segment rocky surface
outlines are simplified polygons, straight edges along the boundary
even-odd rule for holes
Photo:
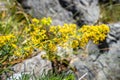
[[[41,55],[46,54],[45,52],[38,52],[40,53],[35,56],[29,59],[27,59],[20,63],[15,65],[12,67],[11,68],[13,72],[14,70],[14,74],[9,78],[8,79],[8,80],[12,80],[14,78],[19,79],[20,76],[21,78],[21,73],[26,74],[31,74],[31,75],[35,74],[37,76],[41,76],[39,75],[45,74],[50,70],[52,69],[51,62],[47,60],[41,58]]]
[[[68,9],[67,10],[72,12],[74,16],[73,17],[76,21],[77,19],[77,23],[80,25],[85,24],[92,24],[96,23],[99,18],[99,14],[100,12],[98,4],[98,0],[59,0],[60,3],[64,9]]]
[[[48,17],[49,16],[53,18],[53,24],[55,25],[57,24],[62,25],[64,23],[71,23],[75,21],[78,25],[87,24],[92,24],[96,23],[99,18],[100,10],[98,4],[98,0],[24,0],[20,1],[20,2],[25,10],[27,12],[33,16],[38,18],[46,16]]]
[[[106,42],[108,46],[106,47],[107,51],[105,50],[104,52],[100,53],[100,48],[97,48],[98,46],[91,43],[90,42],[88,47],[89,49],[89,53],[91,50],[91,52],[95,51],[96,52],[97,50],[97,53],[90,54],[89,56],[84,58],[84,57],[80,55],[75,58],[70,62],[71,66],[73,66],[77,69],[75,74],[77,75],[77,79],[81,78],[84,74],[85,76],[83,78],[83,79],[92,80],[120,80],[120,23],[114,23],[116,24],[111,24],[109,25],[111,30],[107,37]]]
[[[32,15],[34,17],[40,18],[43,17],[52,17],[53,21],[54,26],[55,25],[59,24],[62,25],[64,23],[69,23],[73,22],[72,15],[72,13],[68,11],[67,11],[60,6],[62,5],[60,5],[58,0],[22,0],[21,3],[25,11]]]

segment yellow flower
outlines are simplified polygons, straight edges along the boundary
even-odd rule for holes
[[[37,23],[38,25],[39,21],[39,20],[35,18],[33,18],[32,21],[33,23]]]
[[[54,42],[50,41],[48,41],[46,45],[47,45],[47,49],[50,51],[55,52],[57,49],[56,44],[55,46]]]
[[[17,46],[16,44],[15,44],[11,44],[13,48],[15,48],[16,50]]]
[[[18,57],[21,57],[21,53],[18,51],[14,51],[14,55]]]
[[[90,40],[91,40],[96,44],[97,44],[101,41],[103,41],[106,37],[106,35],[109,31],[109,27],[107,25],[101,24],[103,25],[97,25],[95,26],[91,25],[93,26],[84,25],[82,28],[78,29],[78,33],[81,33],[82,35],[80,41],[81,46],[85,46],[88,42]]]
[[[50,25],[52,21],[50,17],[46,18],[45,17],[41,19],[41,23],[44,25],[50,26],[48,25]]]
[[[16,37],[12,34],[7,34],[9,35],[0,35],[0,47],[1,47],[6,44],[12,39]]]
[[[78,40],[73,40],[72,43],[72,48],[76,48],[80,45],[79,44]]]

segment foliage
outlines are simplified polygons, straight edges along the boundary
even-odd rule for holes
[[[12,80],[30,80],[31,75],[29,74],[20,74],[22,75],[18,78],[14,78],[12,75]]]
[[[79,49],[77,48],[85,48],[85,47],[89,40],[92,40],[93,42],[93,43],[97,44],[101,41],[102,41],[106,38],[107,34],[109,31],[109,27],[107,25],[101,24],[103,25],[98,25],[94,26],[84,25],[82,28],[78,29],[77,30],[77,26],[74,24],[64,24],[63,26],[57,25],[59,26],[50,26],[50,24],[52,20],[49,18],[44,18],[40,20],[36,19],[32,19],[32,21],[30,25],[30,26],[25,28],[26,36],[27,38],[25,40],[24,45],[31,47],[31,48],[29,48],[28,51],[33,51],[29,49],[34,48],[33,49],[37,48],[38,49],[45,50],[47,53],[46,58],[50,60],[55,59],[57,55],[55,54],[57,50],[57,46],[60,46],[64,48],[68,47],[72,48],[76,49],[75,48]]]
[[[8,67],[12,66],[14,64],[22,61],[24,59],[16,59],[18,58],[13,55],[14,53],[17,49],[18,44],[20,47],[21,45],[19,45],[19,43],[20,41],[20,44],[23,39],[21,35],[22,35],[23,30],[26,24],[27,25],[28,25],[30,17],[25,13],[24,12],[21,6],[21,5],[18,4],[16,0],[0,0],[4,2],[2,3],[5,3],[5,5],[2,5],[6,8],[0,11],[0,74],[2,74],[4,72],[9,71]]]
[[[52,18],[44,18],[39,20],[35,18],[33,19],[32,19],[30,24],[26,26],[25,27],[22,31],[22,34],[18,37],[17,37],[21,32],[13,32],[6,34],[2,34],[1,32],[0,41],[0,46],[2,49],[0,50],[1,54],[2,58],[3,57],[6,55],[10,55],[8,61],[8,62],[11,61],[10,58],[14,61],[14,58],[12,58],[13,56],[18,59],[24,59],[31,56],[32,55],[34,50],[36,49],[41,50],[45,50],[47,54],[43,57],[48,59],[52,61],[53,61],[57,59],[58,61],[62,61],[60,57],[56,54],[57,52],[57,46],[60,46],[64,48],[68,48],[66,47],[77,49],[82,48],[84,49],[89,40],[91,40],[98,45],[99,41],[103,41],[106,37],[106,36],[109,31],[109,27],[107,25],[101,24],[103,25],[98,25],[94,26],[84,25],[82,28],[78,29],[77,30],[77,26],[74,24],[65,24],[62,26],[50,26],[52,20],[50,19]]]
[[[100,22],[107,23],[111,23],[115,22],[120,21],[120,3],[113,3],[113,0],[110,0],[109,3],[101,4],[100,3],[101,13]]]
[[[37,76],[29,74],[23,74],[25,73],[21,74],[21,76],[17,78],[13,77],[10,78],[13,80],[31,80],[29,79],[36,80],[75,80],[74,75],[72,73],[66,74],[64,73],[58,74],[50,72],[48,74],[44,74],[40,76],[37,77]]]
[[[53,73],[49,73],[49,74],[39,77],[39,80],[75,80],[75,78],[73,74],[72,73],[68,74],[63,73],[59,74]]]

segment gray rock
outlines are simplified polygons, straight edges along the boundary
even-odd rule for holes
[[[108,44],[117,43],[118,40],[120,40],[120,22],[113,24],[109,24],[110,28],[110,33],[108,34],[107,41]]]
[[[64,23],[68,23],[73,22],[72,19],[73,21],[72,17],[72,13],[67,11],[61,7],[61,6],[58,1],[59,0],[23,0],[21,3],[26,12],[30,13],[33,17],[41,18],[42,17],[52,17],[53,21],[54,26],[55,25],[59,25],[57,24],[62,25]]]
[[[74,0],[74,4],[76,7],[78,13],[79,11],[79,15],[78,18],[79,16],[79,21],[83,24],[92,24],[96,23],[99,18],[99,14],[100,12],[98,4],[98,0]],[[78,1],[80,2],[77,2]]]
[[[20,63],[16,64],[11,68],[14,72],[13,77],[19,78],[20,75],[21,77],[21,73],[28,74],[34,75],[33,74],[37,76],[41,76],[39,75],[45,74],[50,70],[52,69],[51,64],[51,62],[47,60],[41,58],[41,55],[46,54],[45,52],[40,52],[39,54],[29,59],[27,59]]]
[[[98,0],[22,0],[21,3],[26,12],[30,13],[33,17],[41,18],[42,17],[47,17],[49,16],[53,18],[53,24],[56,25],[57,24],[62,25],[64,23],[71,23],[75,21],[73,20],[77,21],[78,25],[88,24],[92,24],[96,23],[99,18],[100,10],[98,4]]]

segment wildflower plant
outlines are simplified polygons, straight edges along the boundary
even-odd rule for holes
[[[51,22],[52,22],[51,18],[44,18],[40,20],[39,20],[35,18],[33,20],[32,18],[31,24],[25,28],[26,38],[24,45],[31,47],[31,48],[27,49],[31,51],[33,50],[36,48],[41,50],[45,50],[47,54],[43,56],[43,57],[48,59],[52,61],[53,60],[58,59],[62,59],[57,57],[60,57],[60,56],[56,54],[58,49],[58,45],[59,46],[63,48],[71,48],[75,49],[84,48],[82,49],[86,48],[86,46],[89,40],[92,40],[94,44],[99,44],[99,42],[103,41],[107,36],[108,31],[109,33],[109,28],[108,26],[104,24],[98,25],[92,26],[94,25],[88,26],[90,25],[85,25],[81,28],[79,29],[78,30],[77,25],[73,24],[64,24],[63,26],[57,25],[59,26],[51,26]],[[33,52],[29,53],[31,54]],[[30,49],[31,49],[33,49],[31,50]]]
[[[58,45],[59,46],[65,49],[69,48],[73,48],[73,49],[77,50],[80,48],[84,49],[89,41],[90,40],[92,40],[94,44],[99,44],[99,42],[103,41],[107,36],[108,31],[109,33],[109,28],[108,26],[104,24],[100,25],[94,25],[96,26],[90,25],[85,25],[81,28],[80,29],[74,24],[64,24],[63,26],[57,25],[59,26],[52,26],[51,23],[52,21],[50,17],[46,18],[43,18],[39,20],[40,19],[33,18],[30,22],[30,24],[27,24],[23,25],[22,29],[19,30],[13,29],[17,31],[16,32],[12,31],[10,33],[6,34],[0,33],[0,57],[1,60],[3,56],[10,55],[10,59],[6,59],[8,60],[9,63],[11,58],[14,62],[14,60],[24,59],[30,57],[34,54],[34,50],[37,50],[35,49],[42,51],[42,50],[46,51],[46,55],[41,56],[53,62],[55,62],[55,60],[59,61],[63,61],[63,58],[57,54],[58,49]],[[4,62],[0,62],[3,65]],[[16,61],[15,63],[11,63],[13,64],[17,63]]]

